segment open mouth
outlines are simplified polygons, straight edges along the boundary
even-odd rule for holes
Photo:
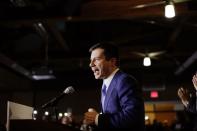
[[[99,73],[99,69],[92,69],[92,71],[93,71],[95,75]]]

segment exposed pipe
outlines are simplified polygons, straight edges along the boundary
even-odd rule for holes
[[[33,79],[32,76],[31,72],[30,72],[26,69],[23,67],[19,65],[15,62],[6,56],[0,53],[0,63],[1,63],[6,66],[23,75],[27,77],[32,80]]]
[[[187,59],[175,72],[175,75],[179,75],[187,68],[193,63],[197,60],[197,51],[195,51],[192,56]]]

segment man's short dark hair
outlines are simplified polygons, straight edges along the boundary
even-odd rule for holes
[[[116,64],[118,67],[119,63],[119,54],[118,47],[116,46],[111,42],[101,42],[103,43],[98,43],[92,46],[89,50],[90,53],[94,50],[98,48],[100,48],[104,50],[104,54],[106,58],[106,60],[110,60],[112,58],[116,58],[117,62]]]

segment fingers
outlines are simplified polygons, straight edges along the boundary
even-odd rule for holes
[[[93,108],[89,108],[88,111],[89,112],[95,112],[97,111]]]
[[[183,95],[183,92],[182,88],[179,88],[178,91],[178,95],[181,99]]]
[[[95,117],[93,113],[94,112],[86,112],[84,115],[84,119],[85,119],[87,124],[93,124],[95,121]]]
[[[180,98],[181,99],[185,99],[188,95],[189,94],[187,89],[185,89],[182,87],[178,89],[178,95]]]
[[[179,97],[180,95],[184,95],[182,94],[186,92],[184,88],[182,87],[178,89],[178,93]]]
[[[84,117],[88,119],[92,119],[95,120],[95,117],[97,113],[95,112],[86,112],[84,115]]]
[[[92,116],[93,116],[91,112],[87,112],[84,114],[85,118],[89,118],[87,119],[92,118]]]
[[[94,108],[90,108],[89,107],[88,112],[84,113],[84,120],[85,120],[87,124],[95,124],[95,119],[97,114],[98,114],[96,110]]]
[[[196,90],[197,90],[197,74],[195,74],[192,79],[193,84]]]
[[[182,87],[178,89],[178,95],[182,102],[186,107],[187,104],[185,103],[188,103],[189,98],[189,94],[188,90],[183,88],[184,87]]]

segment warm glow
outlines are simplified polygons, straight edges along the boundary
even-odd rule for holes
[[[38,114],[37,110],[34,110],[33,113],[34,115]]]
[[[148,120],[149,118],[149,116],[145,115],[145,120]]]
[[[143,61],[143,65],[146,66],[150,66],[151,65],[151,61],[150,57],[145,57]]]
[[[165,6],[165,17],[170,18],[176,17],[175,16],[175,12],[174,5],[173,4],[169,4]]]
[[[63,116],[63,113],[59,113],[58,116],[61,117]]]
[[[66,112],[65,111],[64,116],[68,116],[68,113]]]
[[[46,116],[50,115],[49,114],[48,110],[47,112],[46,110],[44,114],[46,115],[44,116]]]

